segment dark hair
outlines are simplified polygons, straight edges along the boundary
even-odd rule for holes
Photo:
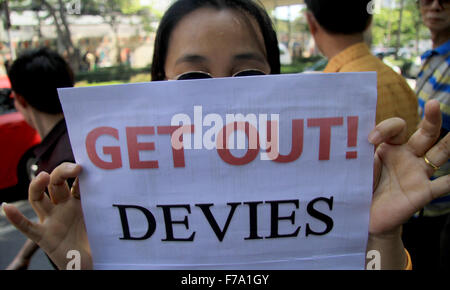
[[[159,25],[156,36],[154,50],[151,72],[152,80],[164,80],[166,76],[164,68],[168,49],[168,43],[172,32],[175,27],[183,17],[196,10],[203,7],[211,7],[219,10],[228,8],[242,10],[255,18],[262,33],[266,50],[268,60],[271,70],[271,74],[280,74],[280,57],[277,37],[272,25],[270,18],[262,7],[252,0],[178,0],[166,11]]]
[[[51,114],[61,113],[62,109],[57,92],[57,88],[70,87],[74,87],[74,78],[72,70],[65,60],[57,53],[46,48],[41,48],[28,51],[19,56],[10,67],[8,74],[11,84],[12,90],[23,97],[31,106],[39,111]]]
[[[331,0],[305,0],[308,9],[314,16],[320,25],[329,32],[335,34],[352,34],[364,32],[370,23],[372,16],[369,12],[369,7],[371,0],[347,0],[343,1]]]

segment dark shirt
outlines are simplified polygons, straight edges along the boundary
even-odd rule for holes
[[[57,123],[47,136],[43,139],[41,143],[35,147],[33,151],[35,155],[37,168],[36,175],[43,171],[44,171],[50,174],[58,165],[64,162],[75,162],[71,147],[66,125],[65,120],[63,119]],[[56,269],[58,269],[50,258],[49,259],[52,265]],[[74,180],[68,180],[70,186]]]
[[[37,163],[38,169],[37,167],[36,175],[43,171],[50,173],[60,164],[64,162],[75,162],[73,154],[71,147],[66,125],[65,120],[63,119],[59,122],[58,122],[45,138],[42,141],[39,145],[34,148],[34,152]]]

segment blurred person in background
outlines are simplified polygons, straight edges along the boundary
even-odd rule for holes
[[[328,73],[376,71],[377,75],[378,85],[377,84],[378,96],[376,118],[376,124],[389,118],[398,117],[406,121],[409,137],[415,131],[419,120],[417,109],[418,105],[416,96],[402,76],[395,72],[378,58],[372,54],[364,41],[364,33],[371,24],[372,16],[367,9],[371,0],[354,0],[340,1],[318,0],[305,0],[308,10],[306,14],[309,29],[320,52],[329,60],[324,72]]]
[[[439,100],[442,118],[441,138],[447,134],[450,128],[450,73],[449,69],[450,59],[450,0],[419,0],[418,3],[424,25],[428,28],[431,34],[432,49],[425,52],[422,56],[422,68],[418,76],[416,86],[416,93],[419,100],[420,114],[423,118],[424,105],[429,100]],[[406,246],[409,250],[416,269],[443,269],[450,270],[450,194],[433,201],[427,205],[404,225],[403,239]],[[450,162],[447,162],[436,171],[431,179],[450,174]]]
[[[36,159],[37,170],[35,175],[43,171],[50,172],[61,163],[74,161],[63,113],[56,88],[74,87],[74,78],[72,70],[64,59],[58,54],[46,48],[27,51],[17,58],[11,66],[8,72],[16,109],[23,115],[26,122],[38,132],[43,141],[33,149]],[[33,242],[28,240],[7,269],[26,269],[32,256],[39,247]]]

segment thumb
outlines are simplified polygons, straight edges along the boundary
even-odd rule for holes
[[[37,244],[41,240],[42,234],[42,230],[39,224],[34,223],[25,217],[15,206],[6,203],[2,203],[2,208],[9,222],[13,225],[26,236]]]

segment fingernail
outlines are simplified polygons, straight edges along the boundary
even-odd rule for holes
[[[73,163],[67,163],[67,168],[70,170],[74,170],[77,166],[77,164]]]
[[[378,144],[380,142],[381,138],[381,134],[377,131],[372,131],[369,135],[368,139],[370,143],[374,144]]]
[[[37,180],[41,178],[44,174],[44,171],[41,172],[36,176],[33,177],[33,179]]]

